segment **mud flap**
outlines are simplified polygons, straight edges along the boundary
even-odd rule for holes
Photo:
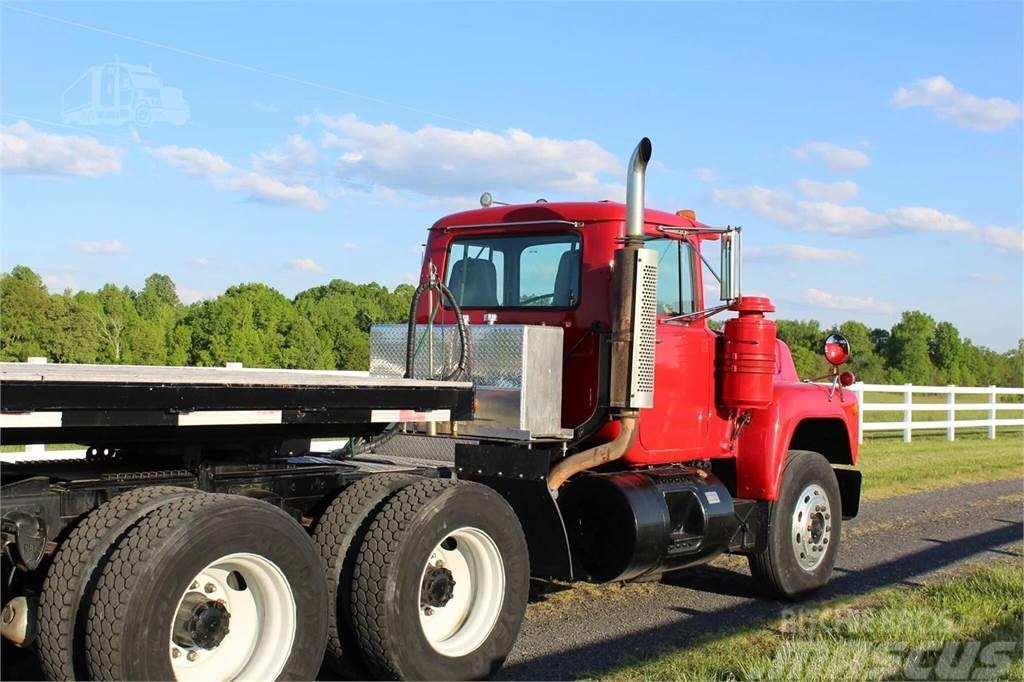
[[[842,509],[842,519],[854,518],[859,512],[860,497],[862,480],[862,474],[859,470],[843,468],[833,468],[839,486]]]
[[[455,449],[455,465],[457,477],[487,485],[503,496],[515,512],[522,526],[528,544],[531,577],[539,579],[573,580],[572,558],[563,518],[558,506],[547,487],[547,477],[551,465],[549,453],[544,450],[516,448],[491,445],[458,443]]]

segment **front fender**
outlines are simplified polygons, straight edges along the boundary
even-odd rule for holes
[[[857,414],[858,406],[856,394],[851,391],[838,391],[829,399],[830,387],[811,383],[776,383],[773,402],[767,409],[753,411],[752,420],[742,431],[737,444],[736,466],[737,496],[744,499],[777,500],[782,470],[788,451],[794,447],[794,435],[798,436],[797,449],[817,450],[833,463],[855,464],[857,455]]]

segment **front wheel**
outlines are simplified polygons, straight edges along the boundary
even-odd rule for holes
[[[817,589],[826,584],[831,576],[840,545],[842,510],[838,484],[831,466],[823,456],[814,451],[789,451],[784,467],[778,501],[771,503],[767,542],[764,550],[749,557],[750,568],[755,581],[761,589],[775,597],[793,598]]]
[[[352,581],[352,616],[363,659],[377,675],[394,679],[483,679],[495,674],[513,647],[525,612],[529,583],[529,566],[525,539],[516,515],[502,497],[491,489],[477,483],[432,479],[414,483],[397,492],[375,517],[357,558]]]

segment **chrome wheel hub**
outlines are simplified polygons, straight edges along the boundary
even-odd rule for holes
[[[813,483],[804,488],[800,494],[793,513],[791,528],[791,541],[794,553],[799,565],[806,571],[813,571],[820,565],[824,558],[831,540],[832,526],[831,510],[828,497],[820,484]]]

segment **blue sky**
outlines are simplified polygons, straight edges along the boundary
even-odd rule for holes
[[[973,341],[1005,351],[1024,333],[1022,214],[1022,5],[1018,3],[536,4],[0,3],[2,75],[2,268],[29,264],[54,288],[93,289],[109,280],[137,287],[154,270],[172,275],[186,301],[211,295],[241,281],[265,281],[289,295],[336,277],[395,285],[414,276],[426,227],[443,214],[473,206],[484,189],[505,201],[621,198],[624,162],[639,136],[650,135],[656,148],[648,188],[648,205],[669,210],[693,207],[704,222],[745,226],[747,291],[772,295],[781,316],[890,326],[904,309],[920,309],[953,322]],[[117,60],[124,68],[124,110],[102,109],[103,67]],[[87,117],[103,110],[117,125],[102,125]]]

